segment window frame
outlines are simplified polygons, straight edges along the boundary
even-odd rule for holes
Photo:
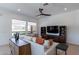
[[[28,31],[28,33],[32,33],[37,31],[37,23],[36,22],[30,22],[30,21],[27,23],[27,31]],[[28,30],[29,23],[32,23],[30,26],[32,25],[33,26],[35,25],[36,26],[36,30],[33,31],[31,31],[31,27],[30,27],[30,30]],[[34,24],[34,25],[32,25],[32,24]]]
[[[21,35],[26,35],[26,23],[27,25],[26,21],[22,20],[13,19],[12,20],[12,35],[17,32]],[[22,30],[15,30],[17,29],[13,30],[13,27],[13,22],[15,20],[16,21],[20,21],[18,22],[21,23],[25,22],[24,23],[23,26],[22,24],[20,25],[16,25],[16,24],[18,24],[17,22],[14,23],[17,23],[14,25],[15,26],[16,26],[15,29],[17,27],[20,28],[21,26],[25,27],[23,31],[21,27],[21,29]],[[21,21],[22,21],[22,22],[21,22]],[[19,27],[19,26],[20,26],[20,27]]]

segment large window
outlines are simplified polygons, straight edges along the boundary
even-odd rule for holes
[[[12,36],[15,32],[19,32],[21,36],[22,35],[25,35],[26,33],[26,21],[19,20],[13,19],[12,20]]]
[[[36,32],[37,28],[37,24],[34,22],[28,22],[28,31],[29,33],[33,33]]]

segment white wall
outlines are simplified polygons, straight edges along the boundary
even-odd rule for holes
[[[9,40],[11,36],[11,20],[15,18],[15,19],[18,19],[18,20],[24,20],[28,22],[28,21],[38,22],[35,19],[33,19],[31,17],[23,16],[24,15],[16,14],[16,13],[11,13],[11,12],[5,10],[0,10],[0,45],[8,44],[9,43]],[[26,33],[27,33],[27,30],[26,30]],[[1,15],[1,14],[3,14]],[[27,28],[26,29],[27,29]]]
[[[38,32],[40,35],[40,28],[41,26],[54,25],[63,25],[67,26],[67,41],[68,43],[77,44],[79,45],[79,10],[76,10],[76,11],[64,13],[62,14],[54,15],[41,19],[38,20],[38,25],[39,23],[38,28]]]

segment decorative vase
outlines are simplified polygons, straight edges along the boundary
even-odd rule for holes
[[[14,35],[16,43],[18,41],[19,37],[19,33],[17,31]]]

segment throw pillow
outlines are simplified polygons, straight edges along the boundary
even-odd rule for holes
[[[43,45],[44,43],[44,39],[39,37],[36,39],[36,43]]]

